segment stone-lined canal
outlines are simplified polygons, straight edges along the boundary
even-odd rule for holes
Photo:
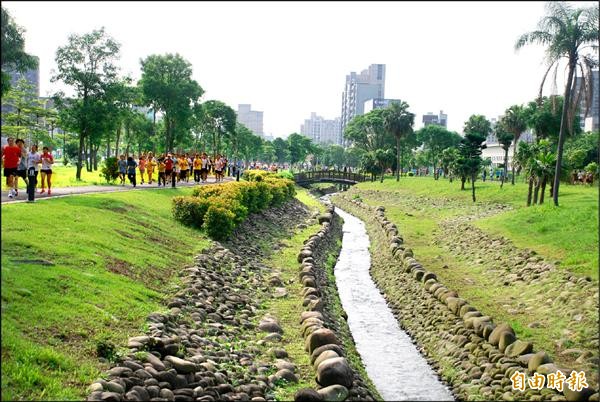
[[[437,376],[417,350],[406,333],[400,329],[398,323],[372,279],[369,272],[370,267],[369,240],[364,223],[359,219],[336,207],[336,212],[344,219],[342,249],[334,270],[338,291],[342,305],[348,316],[348,323],[358,351],[369,376],[384,400],[423,400],[450,401],[454,399],[447,387],[441,383]]]

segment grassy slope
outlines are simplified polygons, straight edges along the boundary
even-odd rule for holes
[[[437,183],[431,178],[401,178],[400,184],[390,178],[382,183],[365,183],[352,190],[379,190],[377,194],[363,195],[363,200],[372,205],[385,205],[387,217],[397,224],[407,246],[414,250],[416,258],[429,270],[435,272],[443,283],[499,322],[510,322],[520,338],[533,341],[536,348],[549,351],[556,361],[569,365],[569,358],[559,355],[561,349],[571,347],[571,341],[567,341],[562,348],[557,345],[556,340],[565,337],[565,331],[575,333],[577,343],[597,335],[597,329],[582,323],[574,325],[569,320],[568,314],[560,310],[560,303],[550,311],[544,306],[530,302],[545,294],[554,295],[558,290],[538,285],[499,286],[497,280],[488,274],[485,266],[456,256],[434,243],[438,223],[447,218],[472,214],[475,210],[469,193],[460,191],[460,182],[451,184],[441,178]],[[497,182],[478,183],[478,204],[485,202],[510,204],[514,209],[472,223],[485,230],[508,238],[518,247],[532,248],[548,260],[561,259],[562,263],[557,269],[566,269],[580,275],[588,275],[598,279],[598,189],[562,185],[561,190],[561,205],[558,209],[550,205],[537,206],[528,208],[523,205],[527,190],[525,184],[507,185],[501,191]],[[403,198],[404,193],[409,197],[416,195],[435,199],[460,200],[445,207],[432,208],[424,204],[414,204]],[[517,314],[510,310],[524,300],[531,308],[519,310]],[[527,328],[532,322],[541,322],[541,328]],[[592,300],[581,300],[587,304]]]
[[[563,267],[573,272],[598,278],[598,188],[562,185],[560,191],[560,207],[556,208],[551,205],[551,199],[546,198],[547,204],[541,206],[525,207],[527,187],[524,183],[518,183],[514,186],[507,184],[501,190],[498,182],[487,182],[476,181],[477,203],[501,203],[511,205],[514,210],[483,219],[475,223],[479,227],[491,233],[509,238],[517,247],[532,249],[550,260],[561,259]],[[466,208],[472,205],[471,191],[460,191],[460,182],[450,183],[442,178],[436,182],[432,178],[412,177],[401,178],[399,183],[389,177],[383,184],[375,183],[358,184],[358,189],[377,190],[402,193],[406,192],[412,195],[463,201]],[[416,235],[425,235],[437,225],[436,221],[448,217],[463,214],[464,208],[444,208],[444,210],[427,211],[423,216],[407,219],[411,226],[416,225]]]
[[[193,254],[209,244],[201,232],[184,227],[171,219],[170,200],[173,195],[191,193],[191,188],[171,190],[88,195],[61,198],[37,204],[2,205],[2,396],[3,400],[26,399],[80,399],[85,396],[85,389],[100,373],[96,351],[98,344],[124,345],[128,337],[142,332],[146,314],[162,309],[160,302],[177,279],[175,275],[180,268],[192,262]],[[19,260],[44,260],[52,262],[54,266],[19,262]]]

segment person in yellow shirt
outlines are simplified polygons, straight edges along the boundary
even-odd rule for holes
[[[183,155],[180,155],[179,159],[180,173],[180,181],[182,182],[185,180],[187,182],[189,181],[188,176],[189,169],[188,164],[187,158]]]
[[[148,177],[148,184],[152,184],[153,182],[153,174],[154,170],[157,165],[157,162],[152,152],[149,152],[147,157],[146,170]]]
[[[196,153],[193,160],[194,181],[196,184],[200,184],[202,168],[202,161],[198,153]]]
[[[166,185],[166,166],[165,161],[163,157],[160,157],[158,161],[158,186],[161,186],[161,180],[164,188]]]

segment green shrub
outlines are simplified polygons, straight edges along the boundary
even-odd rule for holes
[[[201,228],[204,222],[206,212],[211,204],[211,200],[198,197],[188,196],[179,196],[173,198],[173,205],[172,207],[174,218],[186,225]]]
[[[265,178],[269,176],[273,176],[276,174],[273,172],[260,170],[256,169],[251,169],[253,170],[248,170],[244,171],[243,176],[244,179],[248,181],[255,181],[257,182],[264,181]]]
[[[206,212],[205,221],[203,226],[211,238],[218,240],[224,240],[232,233],[236,225],[235,222],[235,216],[233,212],[221,206],[211,205]]]
[[[119,172],[117,161],[117,157],[110,157],[105,159],[102,167],[101,172],[103,176],[108,183],[112,183],[118,178]],[[66,162],[65,165],[66,167]]]
[[[277,172],[276,177],[278,177],[288,179],[293,181],[294,180],[294,176],[291,172],[287,171],[282,171],[278,173]]]
[[[250,171],[254,181],[232,182],[216,185],[195,187],[190,197],[174,197],[172,208],[174,218],[186,225],[204,228],[211,237],[222,240],[229,236],[236,226],[245,220],[249,214],[258,212],[271,206],[278,206],[295,196],[295,185],[291,180],[280,178],[270,172],[258,171]]]

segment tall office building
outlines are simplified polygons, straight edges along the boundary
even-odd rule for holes
[[[586,96],[583,92],[580,99],[579,108],[580,126],[583,131],[598,131],[600,128],[600,89],[599,70],[593,70],[591,75],[592,97],[592,101],[587,116],[585,115],[586,103]],[[575,88],[579,89],[582,84],[582,80],[581,77],[575,77]]]
[[[342,141],[340,130],[340,118],[336,118],[332,120],[327,120],[313,112],[312,111],[310,119],[306,119],[301,126],[300,133],[309,138],[315,143],[322,144],[336,144],[340,145]]]
[[[431,124],[439,125],[444,127],[447,128],[447,114],[444,114],[442,109],[439,114],[440,115],[436,115],[430,112],[429,112],[425,115],[423,115],[423,120],[424,126],[427,126]]]
[[[342,96],[342,107],[340,131],[343,135],[344,129],[355,116],[364,114],[364,103],[369,99],[383,99],[385,96],[385,64],[373,64],[359,74],[352,72],[346,76],[346,80],[344,90]]]
[[[243,124],[255,134],[264,137],[263,126],[263,111],[251,111],[251,104],[239,104],[238,106],[237,117],[238,121]]]

